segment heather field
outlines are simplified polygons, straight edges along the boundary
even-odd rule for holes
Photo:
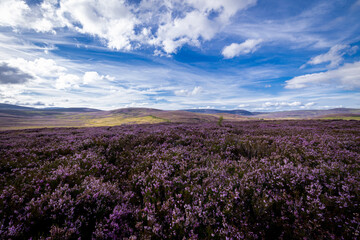
[[[0,239],[206,239],[359,239],[360,225],[360,121],[324,120],[290,120],[286,121],[254,121],[192,124],[168,123],[118,126],[114,127],[37,129],[0,132]]]

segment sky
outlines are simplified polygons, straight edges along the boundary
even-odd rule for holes
[[[303,109],[360,108],[360,0],[161,0],[0,0],[0,102],[32,107],[88,107],[106,110],[130,107],[142,107],[169,110],[197,108],[242,109],[253,111],[282,111]]]

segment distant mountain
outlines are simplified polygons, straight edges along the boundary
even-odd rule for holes
[[[41,108],[25,107],[16,105],[0,103],[0,111],[3,110],[21,110],[36,111],[40,111],[59,112],[92,112],[101,111],[101,110],[89,108],[60,108],[56,107],[50,108]]]
[[[197,113],[212,114],[219,114],[223,113],[228,114],[232,114],[244,116],[250,116],[255,115],[260,113],[255,113],[244,110],[228,110],[210,109],[185,109],[187,110],[182,110],[184,111]]]
[[[300,110],[288,111],[274,112],[264,113],[256,116],[256,117],[261,118],[271,118],[275,119],[288,118],[298,118],[302,119],[317,118],[321,118],[324,116],[331,115],[334,117],[338,115],[339,117],[345,114],[360,114],[360,109],[342,108],[334,108],[336,109],[320,110]]]
[[[35,109],[38,110],[43,111],[60,112],[98,112],[103,110],[88,108],[44,108],[42,109]]]
[[[354,116],[360,115],[360,109],[344,108],[334,108],[336,109],[320,110],[295,110],[289,111],[267,112],[252,112],[244,110],[230,110],[208,109],[188,109],[183,111],[198,113],[207,114],[230,114],[244,116],[251,118],[275,119],[296,118],[300,119],[321,118],[328,116],[330,116],[334,118],[343,116],[345,117],[349,115]]]
[[[26,107],[16,105],[8,104],[0,103],[0,110],[36,110],[36,108]]]

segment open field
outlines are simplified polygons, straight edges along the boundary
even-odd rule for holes
[[[360,232],[359,198],[360,186],[360,121],[320,120],[254,121],[225,122],[220,126],[215,123],[168,123],[133,125],[124,125],[112,127],[33,129],[0,132],[0,239],[44,239],[48,237],[52,239],[136,239],[221,239],[230,238],[261,239],[358,239]]]

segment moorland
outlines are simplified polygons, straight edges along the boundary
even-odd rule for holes
[[[357,239],[359,235],[360,216],[358,211],[360,202],[360,122],[355,120],[273,120],[229,121],[217,122],[191,122],[185,123],[167,122],[152,124],[128,124],[117,126],[70,128],[47,128],[12,130],[0,131],[0,239]]]

